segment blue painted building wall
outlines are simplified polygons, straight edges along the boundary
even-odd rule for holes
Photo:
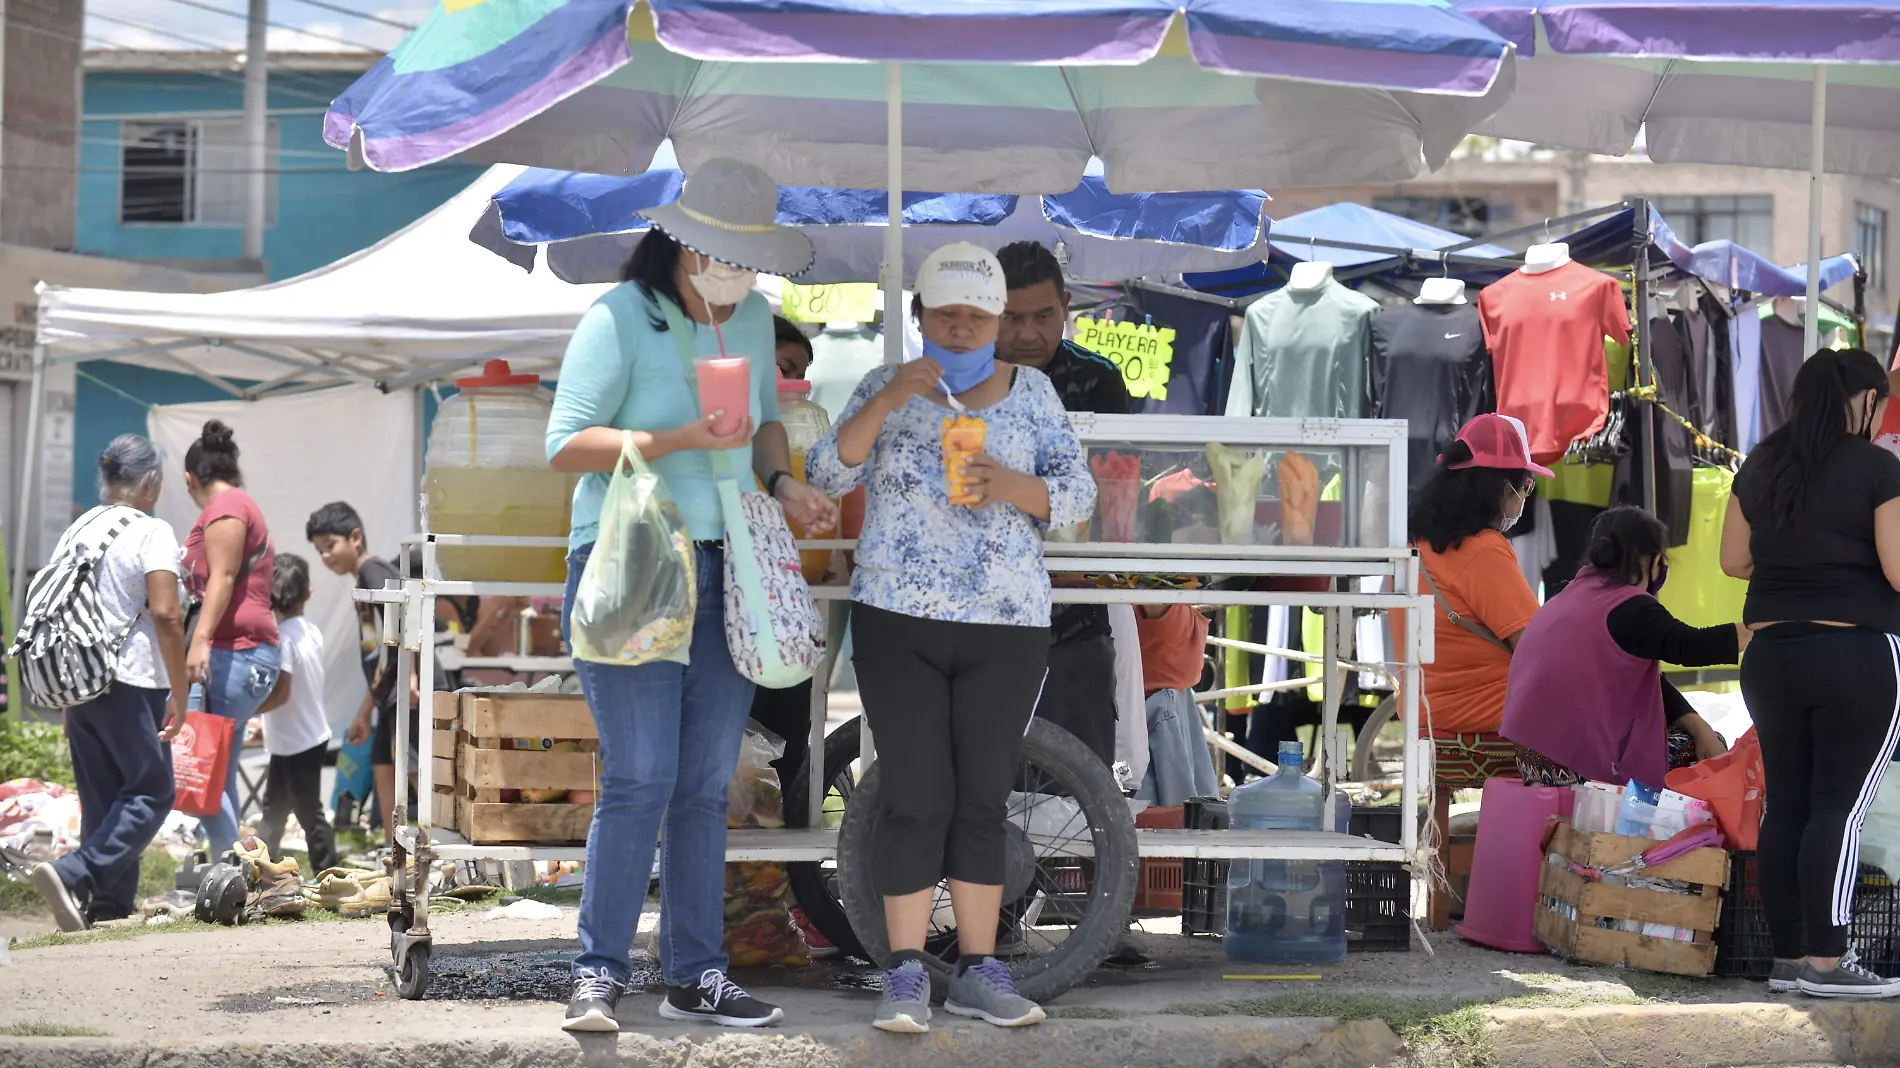
[[[433,210],[476,179],[482,168],[450,163],[398,174],[347,170],[345,153],[326,145],[321,136],[324,106],[358,76],[352,71],[286,74],[272,79],[269,103],[277,133],[275,213],[265,235],[264,254],[271,281],[300,275],[369,246]],[[241,79],[201,73],[88,71],[84,83],[84,124],[78,189],[77,250],[89,254],[136,260],[239,260],[243,235],[238,225],[121,223],[121,122],[173,118],[229,118],[242,110]],[[100,362],[82,364],[76,392],[74,493],[77,506],[89,506],[95,493],[97,457],[114,436],[125,432],[144,433],[146,406],[228,399],[221,391],[190,375]]]

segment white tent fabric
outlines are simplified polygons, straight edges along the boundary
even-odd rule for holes
[[[161,406],[147,414],[148,436],[164,450],[169,467],[156,514],[172,525],[182,543],[200,511],[189,499],[177,467],[205,421],[216,417],[231,426],[239,446],[246,487],[262,508],[277,552],[301,555],[310,566],[312,597],[305,614],[323,633],[325,648],[325,708],[339,744],[364,695],[365,685],[359,659],[359,635],[351,595],[353,580],[329,573],[304,535],[306,519],[319,505],[338,500],[348,501],[361,514],[373,554],[395,557],[399,539],[412,529],[420,475],[414,470],[415,404],[408,393],[384,394],[370,387],[358,386],[264,399]]]
[[[363,382],[403,383],[490,358],[506,357],[538,372],[554,368],[579,317],[606,287],[569,285],[548,273],[526,274],[496,257],[471,254],[468,235],[494,193],[522,172],[520,167],[497,165],[437,210],[370,248],[304,275],[259,287],[212,294],[151,293],[47,287],[41,293],[37,338],[54,359],[109,359],[177,371],[256,380],[261,386],[334,381],[341,377]]]

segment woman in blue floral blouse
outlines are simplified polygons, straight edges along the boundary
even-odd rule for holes
[[[1041,371],[997,362],[993,352],[1006,292],[1001,266],[991,252],[955,243],[934,252],[919,270],[914,308],[924,339],[924,358],[870,373],[856,390],[838,426],[810,451],[807,470],[813,485],[832,497],[867,485],[867,510],[852,582],[854,663],[864,707],[877,741],[882,787],[874,863],[895,961],[874,1026],[903,1034],[928,1031],[930,985],[923,961],[935,887],[947,878],[957,920],[962,964],[945,1003],[948,1011],[1008,1027],[1038,1023],[1044,1011],[1017,993],[1006,966],[994,958],[1004,872],[1006,806],[1024,735],[1046,672],[1051,594],[1042,556],[1042,531],[1081,522],[1092,512],[1096,490],[1059,397]],[[950,499],[943,445],[945,420],[953,416],[947,394],[985,425],[982,451],[967,463],[967,492]]]

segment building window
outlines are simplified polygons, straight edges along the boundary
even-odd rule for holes
[[[1679,239],[1691,245],[1724,239],[1766,256],[1773,256],[1773,198],[1769,196],[1673,196],[1651,198],[1651,205],[1660,213]]]
[[[122,123],[121,221],[126,223],[242,226],[246,180],[248,176],[243,124],[241,119],[182,119]],[[266,224],[275,223],[276,174],[266,174]],[[278,132],[276,122],[269,125],[266,158],[275,161]]]
[[[1469,237],[1476,237],[1487,233],[1494,218],[1493,208],[1484,198],[1464,196],[1378,196],[1373,198],[1371,206],[1376,209]]]
[[[1886,210],[1863,203],[1856,203],[1854,222],[1854,251],[1868,279],[1868,286],[1876,292],[1884,292],[1884,258],[1887,214]]]

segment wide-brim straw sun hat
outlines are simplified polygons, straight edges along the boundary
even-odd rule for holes
[[[776,222],[779,186],[762,168],[739,160],[720,158],[706,161],[685,179],[682,195],[676,201],[638,212],[683,246],[733,266],[784,277],[801,275],[815,263],[814,245],[804,234]]]

